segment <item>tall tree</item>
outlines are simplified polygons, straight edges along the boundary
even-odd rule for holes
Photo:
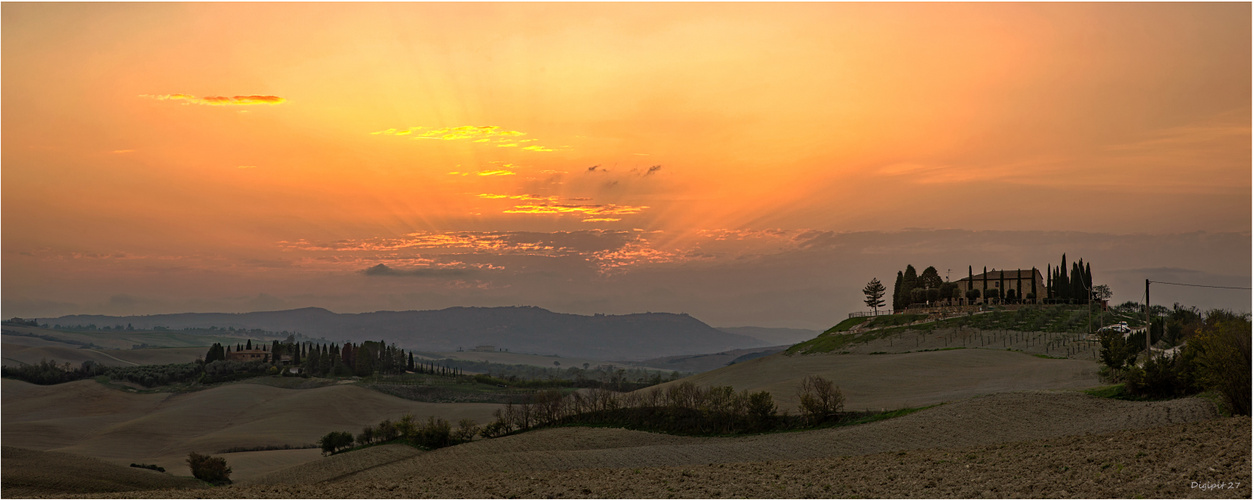
[[[1032,294],[1031,298],[1034,303],[1039,299],[1036,292],[1037,290],[1037,281],[1036,279],[1037,271],[1035,267],[1031,267],[1031,294]]]
[[[919,277],[919,282],[918,286],[925,289],[938,289],[945,282],[939,275],[938,271],[932,266],[928,266]]]
[[[883,298],[887,288],[876,278],[874,278],[864,287],[863,292],[866,296],[865,302],[867,306],[873,308],[874,314],[878,315],[878,308],[885,305]]]
[[[1049,264],[1047,264],[1047,271],[1045,275],[1047,281],[1046,285],[1047,299],[1046,303],[1051,303],[1054,296],[1053,280],[1053,276],[1051,268]]]
[[[1084,280],[1082,268],[1082,260],[1077,260],[1073,265],[1070,278],[1071,288],[1071,296],[1076,303],[1081,304],[1085,304],[1088,302],[1085,299],[1087,293],[1084,287]]]
[[[1067,279],[1068,268],[1066,264],[1066,256],[1064,252],[1060,266],[1056,270],[1057,276],[1055,279],[1055,296],[1060,300],[1070,304],[1072,298],[1070,281]]]
[[[1023,282],[1021,274],[1021,270],[1016,269],[1015,276],[1016,274],[1016,299],[1020,302],[1022,302],[1023,292]]]
[[[983,267],[984,271],[982,275],[982,290],[981,297],[983,297],[984,303],[988,303],[988,272],[987,267]]]
[[[1005,296],[1005,291],[1006,287],[1005,282],[1005,276],[1004,269],[999,271],[998,286],[999,294],[1003,299]]]
[[[913,302],[912,291],[918,287],[918,277],[917,272],[912,265],[908,265],[903,274],[902,287],[902,303],[903,307],[909,307]]]
[[[903,276],[903,272],[898,271],[893,289],[892,308],[895,312],[901,310],[903,307],[901,300],[901,295]]]

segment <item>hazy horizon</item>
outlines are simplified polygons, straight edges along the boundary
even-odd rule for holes
[[[246,312],[319,306],[339,313],[474,306],[530,305],[567,313],[685,312],[711,325],[825,329],[862,306],[860,288],[873,277],[887,284],[908,264],[961,278],[967,268],[1039,268],[1083,257],[1120,302],[1141,300],[1145,280],[1250,287],[1251,280],[1251,6],[1247,3],[1191,4],[117,4],[9,3],[2,5],[3,124],[3,316]],[[1250,291],[1154,286],[1151,301],[1250,311]]]

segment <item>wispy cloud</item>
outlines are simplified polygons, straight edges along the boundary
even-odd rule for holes
[[[596,205],[554,204],[546,203],[544,204],[532,204],[518,205],[502,212],[509,214],[535,214],[540,215],[561,214],[581,214],[591,216],[626,215],[637,214],[650,207],[646,206],[623,206],[611,204],[605,205]]]
[[[416,126],[405,128],[392,128],[371,132],[370,135],[384,135],[406,137],[416,140],[468,141],[474,143],[480,143],[503,148],[519,148],[526,151],[541,152],[555,151],[555,149],[539,145],[524,146],[524,144],[534,142],[539,139],[520,139],[528,133],[520,131],[507,129],[496,125],[478,126],[465,125],[463,126],[436,128],[421,126]]]
[[[153,95],[144,94],[140,96],[164,101],[178,101],[184,104],[192,104],[218,106],[276,105],[283,103],[287,100],[279,96],[267,95],[243,95],[230,97],[226,96],[217,96],[199,97],[188,94],[175,94]]]
[[[490,194],[478,194],[477,197],[483,199],[506,199],[526,201],[544,201],[553,202],[558,200],[558,196],[543,196],[530,194],[516,195]]]
[[[381,263],[361,271],[364,275],[371,276],[408,277],[455,277],[466,276],[472,273],[472,270],[461,268],[411,268],[403,269],[393,268]]]
[[[410,136],[414,139],[443,140],[450,141],[469,139],[475,139],[475,142],[485,142],[497,138],[512,138],[526,136],[525,132],[504,129],[499,126],[466,126],[435,128],[417,126],[401,129],[391,128],[379,131],[371,132],[372,135]]]

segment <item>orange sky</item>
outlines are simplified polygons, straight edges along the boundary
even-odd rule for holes
[[[603,277],[664,263],[722,262],[783,248],[743,243],[713,251],[712,231],[892,231],[909,228],[1088,232],[1104,234],[1249,233],[1251,226],[1251,13],[1249,4],[41,4],[5,3],[3,13],[3,243],[5,315],[40,301],[84,306],[118,298],[174,297],[148,309],[210,307],[215,297],[275,294],[296,305],[295,294],[338,279],[335,289],[360,296],[375,286],[362,272],[378,263],[419,276],[426,270],[520,270],[488,255],[561,252],[562,247],[489,243],[503,232],[613,236],[607,245],[566,248]],[[505,286],[493,280],[452,280],[424,279],[422,290]],[[523,281],[494,301],[524,301],[542,286]],[[425,308],[421,298],[376,307]],[[370,309],[369,304],[343,302],[339,309]],[[310,299],[335,309],[339,299]]]

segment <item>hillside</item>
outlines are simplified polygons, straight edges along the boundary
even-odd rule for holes
[[[0,456],[4,464],[4,473],[0,482],[0,494],[6,498],[17,498],[37,496],[59,497],[68,494],[85,494],[160,489],[204,488],[206,484],[189,477],[179,477],[150,470],[108,463],[99,460],[63,453],[38,451],[7,446],[0,448]],[[175,496],[187,496],[183,493]]]
[[[785,350],[787,346],[768,347],[745,349],[740,349],[708,354],[669,356],[644,360],[636,363],[637,365],[652,368],[685,372],[704,372],[720,368],[728,365],[777,353]]]
[[[3,378],[2,439],[5,445],[44,451],[55,451],[96,458],[123,465],[135,462],[158,464],[177,476],[190,474],[183,461],[188,452],[215,453],[234,448],[253,448],[271,446],[308,446],[331,430],[359,431],[363,426],[410,413],[419,417],[440,416],[455,422],[466,417],[486,424],[497,404],[442,404],[413,402],[355,386],[339,385],[309,389],[285,389],[250,383],[229,384],[195,392],[178,394],[162,393],[138,394],[113,390],[89,380],[49,386],[40,386]],[[306,449],[231,454],[230,463],[246,460],[234,476],[239,479],[319,457],[318,451]]]
[[[556,313],[537,307],[456,307],[435,311],[385,311],[355,314],[339,314],[317,308],[235,314],[195,313],[142,316],[70,316],[40,319],[41,323],[71,325],[131,325],[141,330],[160,326],[172,329],[217,327],[256,328],[271,331],[296,331],[308,336],[344,341],[386,340],[404,348],[429,351],[453,351],[460,347],[469,349],[477,345],[491,345],[515,352],[609,360],[635,360],[668,355],[699,354],[769,345],[759,339],[720,331],[686,314],[654,313],[588,316]]]
[[[1026,392],[962,400],[890,420],[855,426],[731,438],[681,437],[615,429],[591,428],[549,429],[419,453],[395,447],[376,447],[339,455],[273,473],[242,484],[203,492],[214,497],[338,498],[355,497],[391,498],[588,497],[622,498],[803,497],[1073,497],[1196,496],[1187,481],[1218,475],[1244,483],[1236,490],[1200,492],[1207,497],[1248,497],[1250,471],[1249,418],[1216,419],[1210,403],[1195,398],[1149,403],[1106,400],[1069,392]],[[134,497],[161,496],[163,492],[137,492]]]
[[[811,330],[792,328],[764,327],[742,326],[740,327],[717,327],[717,329],[729,333],[756,338],[771,345],[795,344],[813,338],[821,332]]]

